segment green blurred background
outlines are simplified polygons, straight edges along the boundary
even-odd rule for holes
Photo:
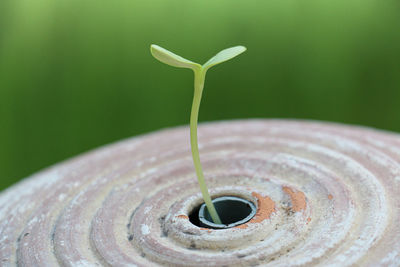
[[[166,127],[188,123],[193,90],[192,71],[172,68],[153,59],[149,52],[149,44],[155,43],[202,64],[221,49],[240,44],[247,46],[248,51],[234,60],[215,67],[208,72],[199,121],[222,120],[236,118],[304,118],[364,125],[400,132],[400,1],[315,0],[248,0],[244,1],[224,0],[150,0],[116,0],[112,1],[84,0],[0,0],[0,190],[28,175],[45,167],[93,148],[124,138]]]

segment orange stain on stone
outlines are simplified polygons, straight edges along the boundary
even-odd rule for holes
[[[306,199],[304,193],[300,191],[296,192],[295,192],[289,187],[285,186],[284,185],[283,190],[286,194],[288,194],[291,199],[292,205],[292,210],[296,212],[298,212],[306,209]]]
[[[311,217],[308,217],[307,220],[307,224],[311,221]]]
[[[328,196],[328,197],[330,200],[334,198],[333,197],[330,193]]]
[[[189,219],[188,216],[184,215],[179,215],[175,217],[178,217],[176,218]]]
[[[254,217],[248,222],[244,224],[234,227],[236,228],[243,229],[247,228],[249,224],[254,223],[259,223],[263,221],[264,220],[269,219],[272,213],[276,211],[275,208],[275,204],[273,200],[267,196],[264,197],[259,194],[255,192],[251,193],[257,200],[258,208],[256,213]]]

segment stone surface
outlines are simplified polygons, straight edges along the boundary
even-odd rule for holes
[[[373,266],[399,266],[400,255],[400,135],[366,128],[304,121],[260,120],[244,120],[204,124],[199,127],[200,152],[206,179],[212,195],[237,195],[253,201],[259,207],[256,216],[243,226],[224,230],[213,230],[196,227],[188,219],[188,215],[201,201],[191,157],[188,127],[169,129],[129,139],[98,149],[49,168],[24,180],[0,194],[0,266],[160,266],[301,266],[346,266],[350,265]]]

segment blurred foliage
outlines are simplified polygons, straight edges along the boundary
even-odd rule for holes
[[[99,1],[89,0],[0,0],[0,189],[44,167],[98,146],[124,138],[166,127],[188,123],[193,90],[193,75],[190,70],[175,69],[157,62],[149,54],[149,44],[156,43],[194,61],[203,62],[222,49],[235,45],[245,45],[249,50],[239,58],[217,67],[208,74],[200,114],[200,121],[221,120],[235,118],[303,118],[365,125],[400,132],[400,30],[400,1],[376,0],[307,0],[231,1],[133,0]]]

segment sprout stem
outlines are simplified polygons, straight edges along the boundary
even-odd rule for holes
[[[194,69],[194,94],[191,113],[190,122],[190,134],[191,148],[194,165],[198,180],[201,192],[207,208],[212,219],[214,223],[218,224],[222,224],[217,212],[211,200],[205,181],[200,160],[198,145],[197,130],[197,126],[199,110],[205,78],[206,70],[201,67]]]

